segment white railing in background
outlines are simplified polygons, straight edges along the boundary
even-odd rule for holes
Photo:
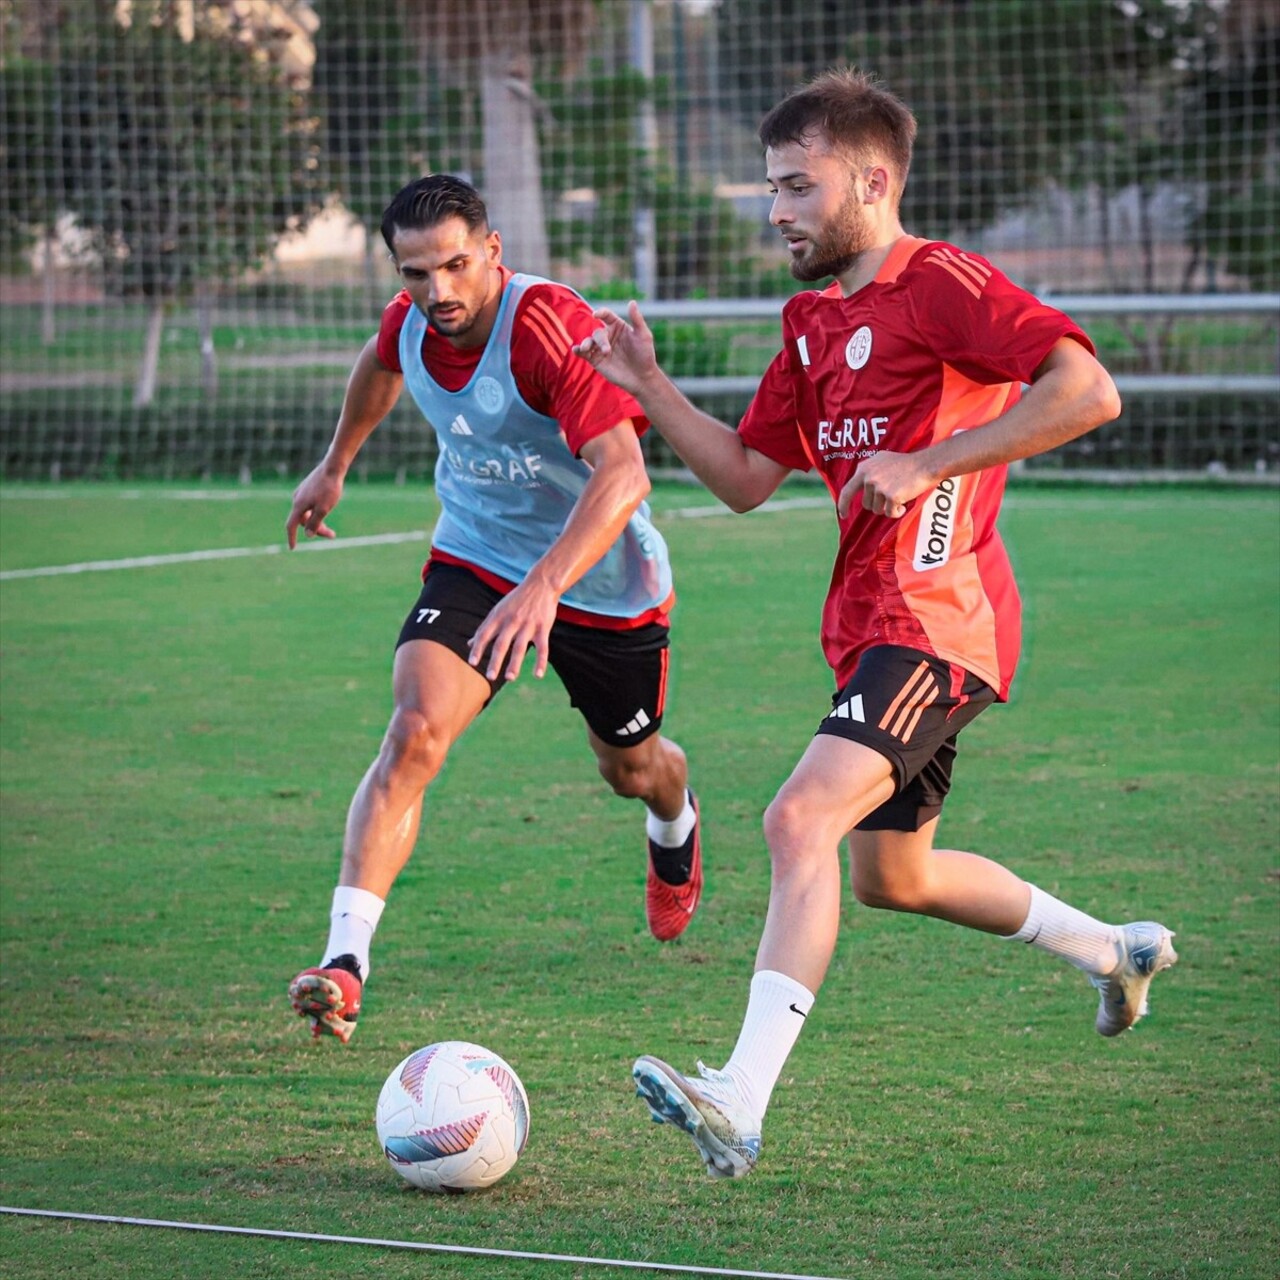
[[[1043,300],[1075,318],[1104,315],[1179,315],[1272,314],[1280,321],[1280,293],[1214,294],[1041,295]],[[1280,394],[1280,372],[1269,375],[1221,374],[1186,374],[1118,375],[1115,382],[1122,394],[1234,393],[1255,395]],[[758,299],[710,299],[655,301],[641,304],[647,320],[744,320],[773,319],[780,315],[785,298]],[[690,376],[675,379],[686,395],[753,394],[759,378],[749,376]],[[602,305],[621,312],[626,304],[610,302]]]

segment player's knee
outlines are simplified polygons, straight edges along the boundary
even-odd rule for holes
[[[912,913],[921,913],[927,904],[926,886],[910,876],[886,874],[879,868],[871,869],[860,868],[855,864],[852,874],[852,889],[855,897],[860,904],[871,908]]]
[[[389,781],[405,784],[425,785],[439,772],[448,749],[447,737],[428,717],[414,709],[396,708],[384,739],[381,755],[382,770]]]
[[[627,753],[613,753],[597,758],[599,773],[616,795],[626,798],[642,798],[648,795],[651,789],[651,769],[647,760]]]
[[[807,850],[814,846],[813,814],[802,798],[784,790],[775,797],[766,809],[763,819],[763,832],[776,871],[804,859]]]

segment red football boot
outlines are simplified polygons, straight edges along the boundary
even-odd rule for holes
[[[293,1008],[298,1014],[311,1020],[313,1039],[326,1034],[332,1034],[345,1044],[353,1034],[360,1011],[362,991],[362,979],[354,956],[347,954],[330,959],[324,966],[306,969],[289,985],[289,995]]]
[[[700,813],[696,796],[690,791],[689,796],[695,815],[695,824],[680,852],[688,851],[690,871],[687,881],[679,884],[668,883],[658,876],[654,864],[654,841],[648,841],[649,861],[646,889],[646,913],[650,932],[658,941],[671,941],[684,932],[696,912],[701,896],[703,881],[700,835]],[[670,857],[672,850],[661,849],[664,858]]]

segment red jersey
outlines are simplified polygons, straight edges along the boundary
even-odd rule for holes
[[[789,468],[818,471],[835,498],[863,460],[883,450],[906,454],[990,421],[1013,405],[1058,340],[1068,335],[1093,352],[1089,338],[1071,320],[1018,287],[983,258],[944,243],[905,237],[895,244],[873,282],[844,298],[837,285],[793,297],[783,310],[784,348],[771,364],[738,429],[743,443]],[[1007,700],[1020,648],[1020,599],[996,523],[1007,470],[1004,466],[951,478],[909,504],[906,515],[896,520],[854,506],[844,521],[822,621],[823,651],[841,686],[851,677],[862,652],[875,644],[901,644],[935,655],[979,676]]]

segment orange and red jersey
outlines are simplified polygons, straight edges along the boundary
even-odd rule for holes
[[[1068,318],[1016,286],[986,260],[945,243],[905,237],[894,246],[873,282],[844,298],[836,285],[789,299],[783,311],[784,348],[771,364],[738,429],[743,443],[787,467],[818,471],[835,498],[863,460],[881,451],[908,453],[995,419],[1013,404],[1058,340],[1067,335],[1093,351],[1089,338]],[[856,501],[844,521],[822,621],[822,649],[840,687],[847,683],[863,650],[878,644],[902,644],[935,655],[976,674],[1006,700],[1020,649],[1020,599],[996,523],[1007,471],[1003,466],[955,477],[913,501],[900,520],[868,512]]]

